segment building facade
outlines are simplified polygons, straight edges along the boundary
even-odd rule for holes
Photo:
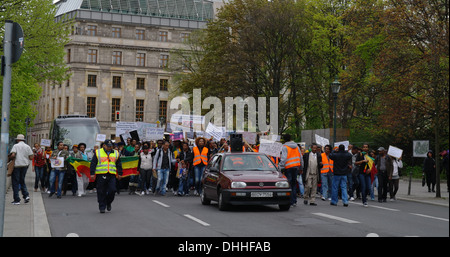
[[[42,85],[44,91],[36,104],[38,113],[34,121],[34,125],[29,131],[29,143],[39,142],[43,138],[48,138],[51,122],[59,115],[74,114],[96,117],[99,122],[102,134],[106,134],[108,138],[115,138],[115,126],[117,121],[132,122],[139,121],[153,123],[159,121],[163,124],[168,120],[170,102],[169,91],[172,75],[168,67],[170,62],[171,50],[183,48],[183,44],[193,30],[204,28],[208,20],[213,19],[216,2],[203,0],[62,0],[56,3],[57,9],[56,20],[74,19],[70,41],[65,47],[67,64],[71,74],[70,79],[60,84],[49,81]]]

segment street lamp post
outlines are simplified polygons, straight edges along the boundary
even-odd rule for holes
[[[333,95],[334,107],[334,115],[333,134],[333,147],[336,140],[336,130],[337,122],[336,124],[337,102],[337,96],[340,90],[341,83],[339,82],[337,76],[334,81],[331,83],[331,87]]]

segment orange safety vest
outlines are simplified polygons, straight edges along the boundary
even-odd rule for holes
[[[279,159],[277,157],[271,156],[272,161],[275,163],[276,167],[278,167],[278,165]]]
[[[299,151],[298,152],[298,147],[297,147],[293,149],[287,146],[286,145],[287,151],[287,158],[285,164],[285,169],[288,169],[293,167],[297,167],[301,166],[301,159],[300,161],[301,155]]]
[[[207,156],[208,152],[208,148],[207,147],[203,147],[201,154],[197,146],[193,148],[194,157],[193,162],[193,164],[194,166],[199,165],[202,161],[204,165],[207,165],[208,161]]]
[[[321,173],[326,173],[330,171],[333,172],[333,160],[329,159],[325,152],[320,155],[322,156],[322,160],[323,166],[321,170]]]

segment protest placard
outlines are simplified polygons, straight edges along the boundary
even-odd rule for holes
[[[97,134],[96,137],[96,142],[104,142],[106,139],[106,135],[104,134]]]
[[[205,132],[214,138],[215,140],[220,141],[220,140],[226,132],[225,127],[218,127],[211,123],[209,123],[207,127]]]
[[[253,132],[241,132],[242,134],[243,140],[249,144],[256,144],[257,134]]]
[[[49,147],[51,146],[51,140],[49,139],[41,139],[40,145],[42,146]]]
[[[387,154],[391,156],[396,158],[400,158],[402,156],[403,150],[394,146],[390,145],[388,149],[388,150]]]
[[[334,143],[334,147],[339,147],[340,144],[341,146],[341,144],[345,146],[345,150],[348,150],[348,147],[350,143],[348,142],[350,141],[342,141],[340,142],[336,142]]]
[[[315,135],[315,142],[320,145],[322,146],[329,145],[329,140],[326,138],[320,136],[316,134]]]
[[[264,153],[271,156],[280,157],[283,144],[282,143],[264,139],[261,139],[260,142],[259,152],[262,153]]]
[[[147,127],[145,136],[146,140],[158,140],[163,138],[164,136],[164,128],[151,127]]]

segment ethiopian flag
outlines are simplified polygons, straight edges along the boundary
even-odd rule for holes
[[[364,172],[367,174],[369,174],[370,171],[371,178],[371,182],[373,182],[375,177],[375,176],[378,172],[376,168],[376,165],[374,161],[374,158],[371,157],[366,154],[365,156],[364,156],[367,161],[368,159],[368,162],[365,168]]]
[[[77,173],[78,177],[82,177],[82,174],[85,174],[89,179],[90,177],[90,161],[88,161],[81,159],[70,157],[67,160],[74,168]]]
[[[133,175],[137,175],[139,174],[138,169],[139,156],[122,156],[124,157],[120,157],[120,158],[122,165],[122,170],[123,174],[122,177],[125,177]]]

